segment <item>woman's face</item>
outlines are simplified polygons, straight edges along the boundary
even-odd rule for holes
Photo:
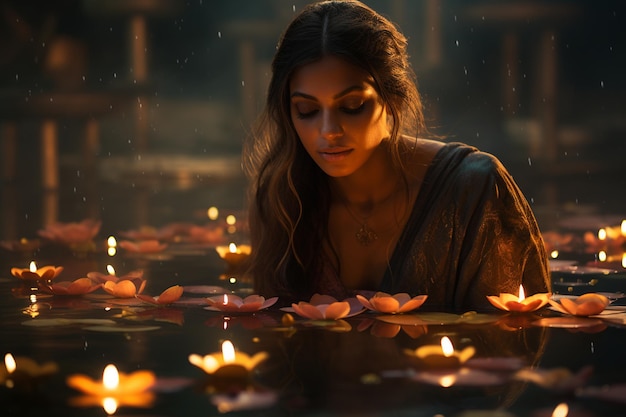
[[[344,177],[354,173],[364,166],[383,139],[389,136],[386,110],[374,86],[373,78],[365,71],[339,58],[332,56],[326,56],[320,60],[301,67],[294,72],[290,81],[291,119],[301,142],[311,157],[326,174],[333,177]]]

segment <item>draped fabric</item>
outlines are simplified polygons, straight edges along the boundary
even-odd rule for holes
[[[385,274],[382,278],[379,290],[391,293],[406,292],[412,295],[428,294],[424,308],[460,311],[492,309],[485,296],[506,292],[517,294],[521,283],[527,295],[550,290],[550,277],[547,256],[538,226],[530,206],[511,176],[500,162],[493,156],[461,143],[448,143],[438,152],[428,169],[408,221],[398,241]],[[343,296],[347,295],[336,274],[324,274],[325,278],[320,281],[318,291]]]

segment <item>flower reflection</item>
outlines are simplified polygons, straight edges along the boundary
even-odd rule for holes
[[[391,314],[396,314],[405,313],[419,308],[427,299],[427,295],[421,295],[412,297],[407,293],[400,293],[392,295],[384,292],[377,292],[369,299],[361,295],[356,295],[356,297],[361,303],[365,307],[370,310],[382,313]]]
[[[37,233],[42,237],[54,242],[60,243],[72,247],[80,247],[89,248],[88,245],[92,244],[93,240],[100,230],[101,222],[93,219],[86,219],[80,222],[60,223],[51,224]]]
[[[575,373],[566,368],[555,368],[551,369],[533,368],[525,368],[517,371],[514,377],[515,379],[534,383],[544,388],[560,393],[572,393],[585,385],[592,375],[594,369],[590,366],[585,366]]]
[[[335,298],[331,296],[318,294],[314,294],[309,302],[302,301],[298,303],[292,303],[292,311],[303,317],[314,320],[336,320],[353,316],[362,312],[364,308],[356,298],[339,301]]]
[[[75,296],[87,294],[95,291],[100,288],[103,284],[95,283],[89,278],[84,277],[73,281],[64,281],[45,284],[38,286],[43,291],[55,295],[64,295]]]
[[[588,316],[600,314],[609,305],[610,301],[607,297],[601,294],[593,293],[587,293],[572,299],[565,297],[560,298],[558,301],[550,299],[549,302],[552,307],[561,313],[578,316]]]
[[[11,274],[25,281],[50,281],[57,277],[64,269],[62,266],[46,266],[39,268],[36,265],[34,261],[30,263],[29,268],[23,268],[25,269],[15,267],[11,268]]]
[[[393,338],[398,335],[401,330],[411,338],[415,339],[427,333],[428,329],[428,325],[414,325],[412,324],[404,325],[393,323],[389,323],[375,319],[366,319],[361,322],[357,328],[358,331],[364,331],[370,328],[370,333],[376,337],[387,338]]]
[[[265,309],[277,303],[278,297],[273,297],[266,300],[263,296],[257,295],[251,295],[244,298],[233,294],[224,294],[219,296],[208,297],[207,301],[209,305],[206,309],[215,311],[219,311],[233,313],[250,313]]]
[[[277,393],[273,391],[256,389],[249,387],[248,388],[239,392],[232,393],[232,392],[221,394],[214,394],[211,398],[211,403],[216,406],[219,412],[224,413],[245,410],[257,410],[270,407],[276,403],[278,399]]]

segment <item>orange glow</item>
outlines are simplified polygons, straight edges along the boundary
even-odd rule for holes
[[[441,346],[443,354],[445,357],[449,357],[453,355],[454,353],[454,348],[450,340],[447,336],[444,336],[441,340]]]

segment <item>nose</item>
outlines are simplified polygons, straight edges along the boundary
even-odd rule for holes
[[[333,140],[343,135],[343,129],[339,120],[337,116],[331,111],[325,111],[322,118],[321,134],[325,139],[329,140]]]

